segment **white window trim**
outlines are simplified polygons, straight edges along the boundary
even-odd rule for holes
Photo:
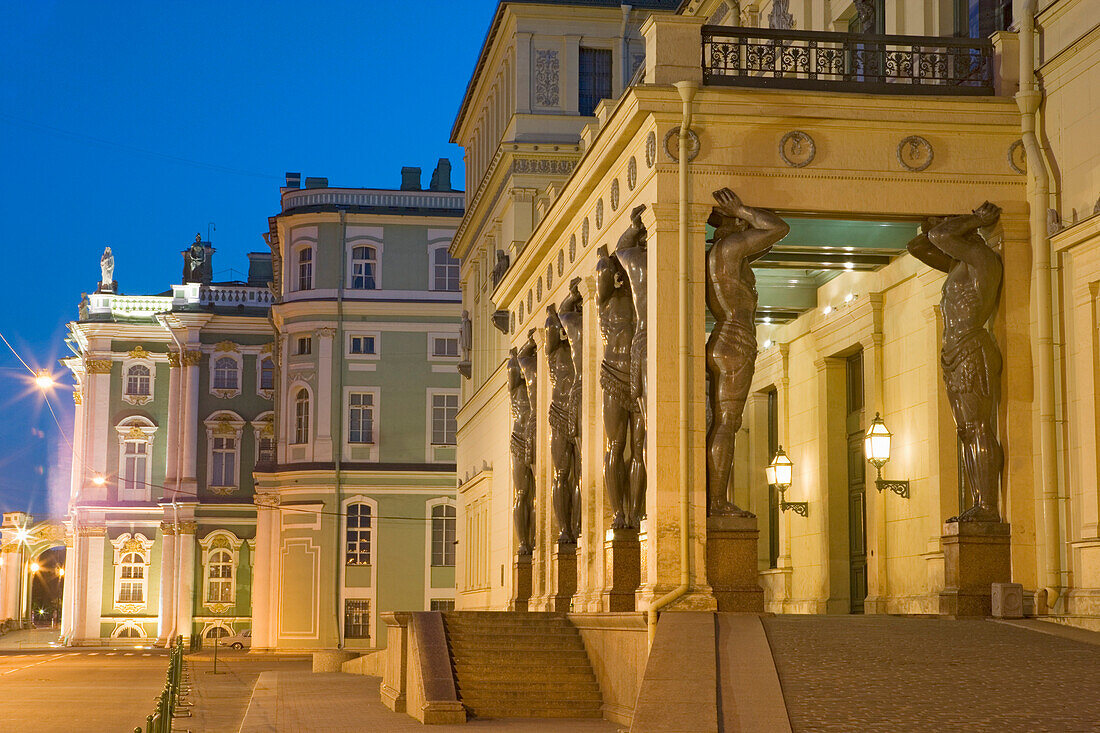
[[[256,395],[268,400],[273,399],[274,389],[277,385],[277,371],[273,371],[273,389],[264,389],[261,387],[262,363],[265,359],[271,359],[273,366],[275,365],[275,357],[273,351],[273,344],[264,344],[255,360]]]
[[[461,293],[461,261],[456,261],[459,271],[459,285],[458,289],[454,290],[443,289],[435,287],[435,264],[434,260],[436,252],[442,249],[449,254],[449,250],[451,243],[450,236],[447,239],[430,241],[428,247],[428,269],[427,290],[434,292],[444,292]]]
[[[340,583],[341,588],[338,617],[340,640],[354,644],[369,641],[373,648],[377,647],[379,637],[378,630],[378,606],[376,601],[377,573],[379,562],[377,541],[379,526],[377,501],[365,495],[357,494],[343,500],[341,505],[340,530],[340,566],[341,570]],[[371,532],[371,577],[369,587],[348,587],[346,581],[347,507],[354,503],[363,503],[370,506],[372,519]],[[370,623],[371,635],[369,640],[354,639],[344,640],[344,616],[345,600],[370,600]]]
[[[151,501],[152,488],[151,483],[153,458],[154,438],[157,428],[149,419],[142,416],[131,416],[122,420],[115,428],[118,438],[118,468],[116,485],[119,501]],[[126,455],[126,443],[143,442],[147,444],[147,449],[145,465],[145,476],[141,478],[145,487],[143,493],[138,496],[131,495],[124,498],[122,494]]]
[[[224,636],[233,636],[235,633],[230,622],[222,621],[213,621],[206,624],[201,633],[201,637],[204,641],[208,638],[207,635],[213,628],[221,628],[226,630],[227,632]]]
[[[287,449],[300,448],[308,448],[306,460],[312,460],[312,450],[314,430],[316,426],[316,402],[313,390],[308,383],[296,379],[289,387],[287,393],[287,400],[288,406],[286,420]],[[305,443],[294,442],[296,438],[297,395],[300,389],[305,389],[309,399],[309,423]]]
[[[382,227],[349,227],[345,242],[346,280],[344,284],[345,289],[354,293],[376,293],[383,289],[384,231]],[[352,287],[353,279],[353,250],[359,246],[369,246],[375,248],[375,289],[357,289]]]
[[[156,366],[151,354],[147,355],[144,359],[131,357],[122,360],[121,374],[122,384],[121,393],[123,401],[132,405],[141,406],[149,403],[155,398]],[[146,366],[149,370],[149,395],[128,394],[128,373],[130,368],[137,365]]]
[[[435,456],[436,449],[455,448],[457,443],[457,423],[456,427],[456,444],[433,444],[433,396],[438,395],[455,395],[458,399],[458,406],[461,410],[461,390],[452,388],[429,388],[426,393],[426,432],[425,436],[426,450],[426,462],[430,463],[453,462],[453,458],[446,461],[441,459],[437,460]]]
[[[381,431],[381,391],[379,387],[363,386],[345,386],[343,398],[344,460],[351,460],[351,452],[352,448],[361,450],[368,449],[367,461],[372,462],[378,461]],[[353,443],[349,442],[350,432],[350,397],[351,393],[367,393],[373,395],[374,420],[373,441],[369,443]]]
[[[272,446],[275,452],[275,463],[278,459],[274,419],[274,411],[268,411],[259,415],[250,423],[253,434],[254,456],[255,462],[259,462],[259,458],[260,442],[261,438],[268,438],[272,440]]]
[[[427,356],[429,360],[435,362],[458,363],[461,358],[461,343],[454,357],[438,355],[434,354],[434,338],[443,338],[454,339],[459,343],[460,337],[459,331],[455,331],[437,331],[428,333],[427,348]]]
[[[380,331],[345,331],[345,357],[350,360],[374,361],[380,358],[382,351],[381,347],[382,339]],[[357,354],[351,352],[352,337],[373,337],[375,340],[375,353],[371,354]]]
[[[240,561],[239,550],[244,541],[238,538],[232,533],[222,528],[211,532],[197,542],[202,549],[202,592],[203,606],[212,612],[223,613],[236,605],[237,581],[237,572]],[[229,552],[232,561],[231,572],[231,585],[233,589],[234,601],[230,603],[210,601],[208,596],[209,586],[209,564],[210,556],[220,550],[224,550]]]
[[[291,276],[288,281],[288,292],[308,292],[316,290],[318,269],[318,253],[317,240],[309,237],[302,237],[295,241],[290,248],[289,272]],[[312,249],[310,288],[300,288],[300,264],[299,259],[301,250]]]
[[[206,479],[207,487],[211,492],[222,495],[229,495],[240,487],[241,465],[241,439],[245,422],[237,413],[227,410],[220,410],[210,415],[204,422],[206,428],[207,450],[207,475]],[[213,441],[215,437],[226,438],[234,438],[235,447],[234,452],[235,483],[231,486],[213,486],[213,473],[214,467],[213,454],[214,448]]]
[[[138,637],[124,637],[127,638],[140,638],[144,639],[148,637],[143,627],[133,619],[130,619],[118,624],[112,633],[110,638],[124,638],[120,636],[122,632],[128,629],[135,629],[138,633]]]
[[[149,580],[151,565],[151,550],[154,544],[154,540],[147,538],[141,533],[124,533],[110,541],[114,549],[113,559],[114,571],[114,584],[113,599],[116,610],[126,613],[137,613],[146,609],[149,602]],[[122,558],[134,552],[140,556],[144,565],[142,581],[142,602],[119,602],[122,580]]]
[[[208,359],[209,385],[209,394],[222,399],[230,399],[240,395],[243,378],[243,358],[239,350],[235,351],[223,350],[216,348],[210,355]],[[219,389],[215,387],[215,375],[217,362],[225,358],[230,358],[235,362],[237,375],[236,384],[236,389]]]
[[[456,591],[455,587],[446,588],[432,587],[431,582],[431,572],[433,567],[450,567],[454,569],[456,586],[458,578],[458,514],[456,501],[448,497],[440,497],[426,502],[425,506],[427,530],[425,540],[425,551],[424,610],[430,610],[430,604],[432,599],[449,600],[455,601]],[[435,507],[440,505],[451,506],[455,508],[455,537],[456,541],[455,554],[455,564],[451,566],[433,566],[432,561],[432,512]]]

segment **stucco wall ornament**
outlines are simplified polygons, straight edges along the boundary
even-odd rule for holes
[[[610,193],[610,206],[612,211],[616,211],[619,205],[620,189],[619,179],[615,178],[611,184]]]
[[[582,247],[587,248],[589,241],[589,232],[590,230],[589,221],[587,217],[583,220],[581,229],[582,237]]]
[[[553,281],[553,264],[548,262],[546,273],[546,286],[548,290],[552,287]]]
[[[535,105],[543,107],[557,107],[559,103],[559,51],[547,49],[536,49],[535,68]]]
[[[668,131],[664,137],[663,146],[667,156],[673,161],[679,161],[679,141],[680,127],[676,126]],[[700,152],[700,141],[697,133],[693,130],[688,130],[688,137],[689,144],[688,149],[688,160],[693,162]]]
[[[627,184],[629,190],[633,191],[636,185],[637,179],[637,164],[636,159],[632,156],[629,160],[627,166]]]
[[[797,168],[805,167],[814,160],[816,153],[816,146],[814,141],[808,133],[800,130],[792,130],[783,136],[779,145],[779,153],[781,157],[789,166]]]
[[[128,356],[132,359],[146,360],[151,358],[150,353],[145,350],[140,344],[128,353]]]
[[[646,141],[645,148],[646,166],[652,168],[656,159],[656,139],[654,131],[650,131],[647,136]]]
[[[575,166],[576,160],[556,158],[518,158],[512,162],[512,172],[519,174],[544,174],[569,175]]]
[[[87,359],[85,362],[85,368],[87,373],[92,374],[110,374],[112,362],[110,359]]]
[[[557,257],[557,272],[559,277],[563,275],[564,269],[564,251],[559,249]]]
[[[1022,140],[1016,140],[1010,146],[1007,153],[1008,164],[1013,171],[1021,175],[1026,174],[1027,162]]]
[[[597,200],[594,219],[596,228],[598,230],[602,228],[604,213],[604,208],[603,199],[601,198]]]
[[[934,153],[932,146],[927,139],[916,135],[906,137],[899,142],[896,152],[896,156],[900,165],[911,172],[919,172],[928,168],[933,161]]]
[[[577,245],[576,240],[576,235],[572,234],[570,237],[569,246],[569,259],[570,263],[575,262]]]
[[[239,345],[231,341],[226,340],[220,342],[215,345],[214,350],[217,353],[223,352],[234,353],[240,353]]]

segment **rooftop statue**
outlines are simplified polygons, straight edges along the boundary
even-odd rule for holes
[[[576,373],[567,335],[553,303],[547,306],[546,333],[546,352],[551,390],[548,418],[550,430],[550,453],[552,476],[552,501],[559,532],[557,543],[562,544],[575,544],[577,540],[573,516],[577,472],[575,442],[577,424],[573,409],[573,391]]]
[[[604,480],[608,501],[613,514],[612,528],[619,529],[629,527],[632,514],[628,491],[628,476],[625,462],[630,412],[630,349],[634,333],[633,309],[626,277],[618,258],[609,254],[605,245],[598,249],[596,269],[597,301],[600,328],[604,346],[599,379],[602,392],[605,439]]]
[[[615,256],[621,265],[628,284],[633,310],[633,332],[630,348],[630,398],[629,402],[631,451],[629,480],[630,490],[630,526],[637,527],[646,510],[646,469],[647,347],[648,298],[647,277],[647,232],[641,220],[645,205],[633,208],[630,215],[631,225],[620,237],[616,245]]]
[[[534,544],[534,514],[533,505],[534,481],[532,469],[533,461],[533,445],[527,441],[527,432],[531,419],[531,406],[527,390],[527,385],[520,367],[517,349],[511,348],[507,364],[509,389],[513,422],[510,445],[512,476],[515,492],[513,512],[513,520],[518,542],[517,555],[531,555]]]
[[[942,288],[941,306],[944,322],[941,364],[945,386],[962,448],[962,467],[972,494],[973,506],[947,522],[1001,522],[998,499],[1004,454],[996,435],[996,411],[1000,395],[1001,353],[987,325],[995,313],[1003,277],[1003,263],[992,235],[1002,211],[996,205],[986,202],[971,214],[926,221],[922,226],[922,233],[908,243],[908,251],[927,265],[948,274]]]
[[[707,437],[707,481],[708,515],[752,515],[730,502],[728,489],[733,465],[736,435],[742,424],[744,409],[754,373],[757,350],[755,318],[758,300],[752,263],[764,255],[789,232],[789,226],[772,212],[747,206],[727,187],[713,193],[716,203],[708,222],[715,227],[714,242],[706,257],[706,303],[716,322],[705,347],[707,369],[710,379],[711,425]]]
[[[115,284],[113,276],[115,265],[114,257],[111,249],[108,245],[102,254],[100,263],[101,269],[100,292],[113,292]]]

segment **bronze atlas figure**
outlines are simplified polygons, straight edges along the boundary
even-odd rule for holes
[[[973,506],[947,521],[980,522],[1001,522],[998,499],[1004,453],[995,431],[996,410],[1000,395],[1001,353],[987,325],[996,311],[1003,275],[1002,258],[989,242],[1002,210],[987,201],[971,214],[924,222],[922,233],[908,243],[908,251],[926,264],[947,274],[942,290],[941,307],[944,322],[941,364],[945,386],[962,448],[963,471],[973,499]]]
[[[546,352],[551,390],[548,417],[550,432],[550,455],[552,471],[551,494],[559,535],[557,540],[558,544],[575,544],[577,540],[573,520],[573,506],[575,497],[576,471],[575,433],[577,425],[573,410],[573,394],[576,372],[567,335],[555,305],[551,303],[547,308],[546,331]]]
[[[752,515],[730,502],[728,489],[733,466],[735,439],[742,423],[744,409],[754,373],[757,350],[755,319],[758,297],[752,263],[764,255],[789,232],[789,226],[772,212],[747,206],[727,187],[712,194],[717,202],[708,221],[715,228],[714,242],[706,257],[706,304],[716,322],[705,347],[707,369],[710,378],[711,424],[707,437],[707,481],[708,515]]]
[[[569,284],[569,293],[558,308],[558,315],[568,341],[574,368],[574,377],[569,409],[575,425],[572,442],[574,454],[573,461],[574,478],[573,485],[572,520],[574,537],[579,537],[581,530],[581,502],[580,481],[581,459],[581,418],[583,359],[583,320],[582,307],[583,299],[579,290],[580,278],[574,278]]]
[[[533,443],[528,441],[527,433],[532,417],[531,405],[517,350],[512,347],[508,363],[508,380],[513,422],[510,445],[512,476],[515,489],[513,520],[518,543],[517,555],[532,555],[534,541],[534,520],[533,497],[534,493],[533,458]]]

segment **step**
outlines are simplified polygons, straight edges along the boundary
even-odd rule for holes
[[[597,684],[590,682],[576,683],[545,681],[547,682],[522,685],[509,685],[475,684],[458,686],[458,696],[460,700],[492,700],[504,703],[517,704],[530,701],[583,700],[599,704],[602,700]]]
[[[514,666],[510,665],[506,668],[496,664],[474,664],[465,663],[454,665],[454,672],[458,679],[500,681],[516,680],[518,676],[524,679],[536,679],[535,675],[541,675],[544,671],[552,673],[554,678],[563,682],[582,681],[596,682],[595,675],[589,666],[574,665],[570,666],[557,666],[549,667],[545,665]]]
[[[571,639],[543,638],[533,637],[525,639],[487,638],[483,640],[474,640],[462,638],[457,639],[453,638],[449,639],[449,646],[456,655],[463,652],[480,650],[549,651],[561,650],[565,651],[578,650],[584,651],[583,643],[578,639]]]
[[[552,650],[541,649],[535,650],[493,649],[482,648],[459,653],[452,649],[452,663],[456,665],[469,664],[487,664],[525,666],[536,664],[555,667],[559,665],[571,666],[588,662],[584,649]]]
[[[475,718],[602,718],[602,712],[599,706],[594,706],[590,703],[568,702],[561,705],[555,705],[541,702],[534,705],[502,705],[489,702],[472,706],[464,702],[469,713]]]

